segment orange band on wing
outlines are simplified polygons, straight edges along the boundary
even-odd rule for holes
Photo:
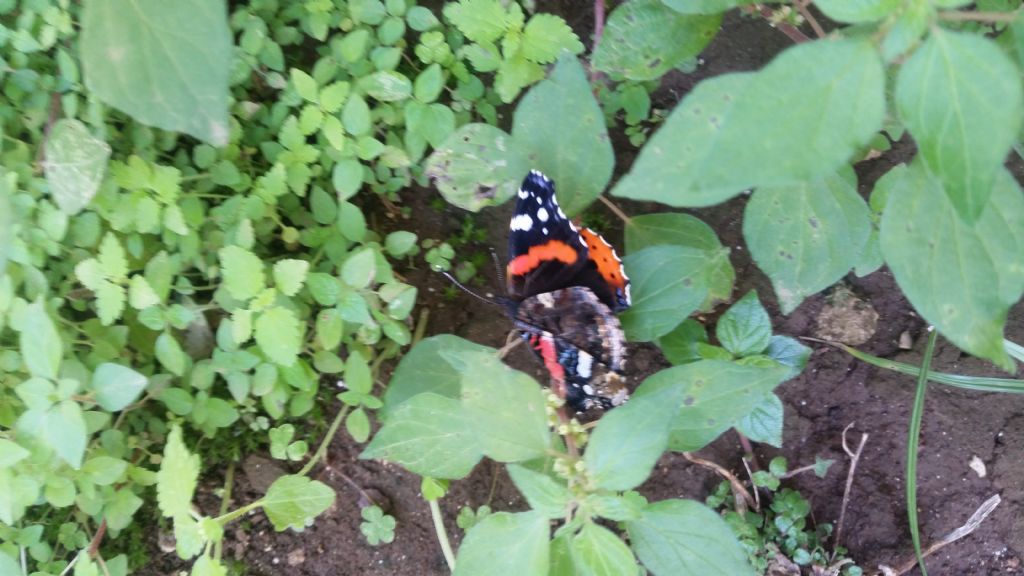
[[[594,261],[600,274],[613,287],[624,289],[629,279],[625,276],[621,259],[617,255],[612,247],[598,234],[588,228],[583,228],[580,232],[581,237],[585,240],[588,246],[590,259]]]
[[[506,268],[509,275],[524,275],[535,269],[544,261],[558,260],[568,265],[575,263],[578,257],[577,251],[566,243],[559,240],[551,240],[544,244],[531,246],[526,254],[522,254],[511,260]]]

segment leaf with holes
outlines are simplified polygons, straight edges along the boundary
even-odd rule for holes
[[[63,119],[55,123],[45,144],[46,156],[43,165],[50,192],[61,211],[69,215],[78,214],[92,199],[98,190],[106,169],[111,150],[110,146],[104,141],[92,136],[87,127],[78,120]]]
[[[425,166],[425,174],[431,178],[444,198],[451,204],[473,212],[478,211],[485,207],[500,204],[512,197],[530,167],[526,152],[510,135],[495,127],[485,124],[474,123],[464,125],[449,136],[442,146],[435,150],[427,160]]]

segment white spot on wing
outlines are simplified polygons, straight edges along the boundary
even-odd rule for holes
[[[533,221],[531,217],[527,214],[520,214],[512,217],[510,224],[510,229],[513,231],[528,231],[532,229]]]
[[[538,219],[542,222],[547,222],[549,218],[549,215],[546,209],[540,208],[537,212]]]
[[[519,198],[524,199],[528,197],[531,193],[528,193],[525,189],[519,188],[518,193]]]
[[[542,233],[545,235],[548,235],[549,233],[549,231],[547,227],[545,227],[542,229]]]
[[[592,371],[593,357],[588,353],[580,351],[577,362],[577,373],[584,378],[590,378]]]

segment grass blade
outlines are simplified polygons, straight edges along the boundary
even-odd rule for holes
[[[1004,347],[1008,354],[1020,362],[1024,362],[1024,347],[1011,341],[1004,339]]]
[[[927,576],[921,545],[917,513],[917,497],[916,474],[918,455],[919,439],[929,372],[937,336],[937,332],[933,327],[929,327],[929,335],[921,367],[917,381],[908,439],[906,470],[906,506],[913,544],[922,576]]]

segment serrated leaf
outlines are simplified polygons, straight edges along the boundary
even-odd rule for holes
[[[564,51],[574,55],[581,53],[584,48],[582,43],[566,22],[558,15],[546,13],[537,13],[530,18],[523,31],[522,46],[523,55],[529,60],[543,64],[554,62]],[[608,37],[606,35],[602,42]]]
[[[140,310],[156,305],[160,303],[160,299],[146,280],[144,276],[137,274],[132,276],[129,284],[128,295],[128,301],[133,309]]]
[[[703,576],[713,574],[736,576],[752,576],[756,574],[748,563],[746,554],[728,524],[715,512],[697,502],[686,500],[670,499],[651,504],[643,511],[641,519],[627,522],[626,528],[634,550],[644,566],[656,576]]]
[[[75,215],[87,206],[98,190],[107,166],[111,150],[110,146],[104,141],[92,136],[87,127],[78,120],[70,119],[62,119],[54,124],[45,143],[46,154],[43,166],[50,192],[61,211],[69,215]]]
[[[615,534],[606,528],[589,521],[571,541],[570,548],[574,566],[577,566],[578,573],[590,576],[612,576],[637,573],[637,562],[628,546]]]
[[[513,118],[513,139],[534,159],[534,165],[555,182],[559,192],[559,203],[565,213],[571,216],[580,212],[599,196],[610,180],[614,165],[614,155],[601,109],[594,97],[583,67],[576,58],[571,56],[562,58],[548,78],[531,89],[517,105]]]
[[[296,92],[300,97],[309,102],[314,103],[318,102],[318,85],[315,79],[304,71],[293,67],[290,72],[291,80],[295,88]]]
[[[815,179],[834,171],[881,129],[885,111],[883,66],[873,46],[864,40],[804,43],[787,49],[758,73],[727,74],[700,83],[677,107],[641,151],[630,172],[612,189],[615,196],[662,202],[674,206],[705,206],[721,202],[751,187],[785,185]]]
[[[96,402],[107,411],[113,412],[121,410],[138,399],[148,383],[147,377],[126,366],[107,362],[97,367],[92,376],[90,387],[95,394]]]
[[[466,477],[483,455],[476,441],[476,436],[458,400],[427,392],[415,396],[388,412],[388,418],[359,457],[392,461],[419,475],[442,479],[457,479]]]
[[[197,484],[200,465],[199,456],[189,452],[182,439],[182,431],[179,425],[173,425],[164,446],[163,457],[157,476],[157,499],[159,508],[164,517],[186,516],[190,514],[193,495]]]
[[[124,287],[105,280],[103,280],[94,292],[95,292],[97,300],[97,314],[102,324],[109,326],[115,321],[120,318],[125,306],[126,296]]]
[[[704,15],[682,14],[668,7],[659,0],[632,0],[615,7],[608,19],[604,33],[593,54],[593,67],[614,77],[638,81],[644,81],[657,79],[686,60],[699,54],[718,32],[721,21],[720,14]]]
[[[977,220],[985,208],[996,177],[1012,144],[1017,138],[1024,112],[1024,98],[1019,78],[1020,72],[994,42],[980,35],[950,31],[935,27],[925,42],[900,68],[896,83],[895,100],[902,120],[915,140],[925,165],[942,180],[944,190],[961,216],[971,222]]]
[[[458,551],[454,576],[502,576],[512,574],[547,574],[549,558],[549,522],[543,515],[536,512],[508,513],[499,512],[488,516],[472,527],[466,534]]]
[[[442,146],[436,149],[426,161],[425,172],[448,202],[463,209],[476,212],[485,207],[501,204],[513,196],[523,178],[530,168],[526,152],[510,135],[495,127],[486,124],[472,123],[461,127],[449,136]]]
[[[126,254],[116,235],[112,232],[108,232],[101,241],[98,258],[99,268],[109,279],[116,281],[126,280],[127,276],[128,267]]]
[[[22,360],[30,374],[43,378],[56,379],[60,366],[63,353],[63,342],[41,299],[31,304],[26,307],[22,318],[19,339],[19,348]]]
[[[506,13],[505,9],[498,0],[459,0],[459,2],[448,4],[444,11],[446,17],[470,40],[474,42],[493,42],[502,36],[506,28]]]
[[[288,259],[284,259],[276,262],[273,268],[274,281],[279,291],[288,296],[294,296],[301,288],[305,280],[309,268],[309,264],[306,260]]]
[[[269,359],[281,366],[292,366],[301,350],[303,339],[303,328],[292,310],[281,307],[273,307],[260,314],[255,323],[255,339],[260,348]]]
[[[769,344],[772,334],[771,322],[767,312],[760,303],[756,291],[752,290],[730,307],[722,316],[716,325],[716,336],[721,344],[735,356],[741,357],[759,354],[766,349]]]
[[[649,341],[669,333],[704,302],[708,293],[707,272],[708,258],[704,251],[688,247],[672,245],[652,246],[628,255],[624,259],[626,270],[632,281],[632,307],[621,315],[623,327],[630,341]]]
[[[848,178],[834,173],[815,181],[780,187],[759,188],[748,203],[744,213],[743,226],[744,237],[754,259],[771,280],[783,314],[789,314],[807,297],[832,285],[849,272],[864,252],[872,227],[869,210],[857,191],[855,178],[849,168],[845,168]]]
[[[255,254],[243,248],[234,245],[221,248],[218,254],[222,269],[223,280],[226,288],[233,298],[240,300],[246,300],[253,297],[262,292],[265,286],[263,263]]]
[[[290,528],[300,531],[312,524],[314,519],[332,505],[335,499],[335,491],[325,484],[299,475],[287,475],[280,477],[272,483],[262,501],[264,510],[276,530],[281,531]]]
[[[784,410],[781,400],[774,394],[769,394],[766,398],[736,424],[736,429],[753,441],[768,444],[778,448],[782,448],[782,439]]]
[[[142,0],[133,3],[129,10],[119,3],[92,1],[84,3],[81,18],[81,51],[84,82],[90,93],[106,103],[122,110],[142,122],[164,129],[187,133],[218,146],[228,143],[228,86],[233,44],[224,2]]]
[[[240,345],[248,341],[252,335],[252,311],[245,309],[235,309],[231,315],[231,335],[235,345]]]
[[[1014,365],[1003,347],[1003,330],[1008,309],[1018,301],[1024,288],[1024,270],[1015,255],[1024,247],[1024,197],[1018,184],[1004,168],[999,170],[987,204],[976,222],[971,224],[964,221],[937,177],[930,174],[920,161],[916,161],[908,168],[897,168],[882,178],[895,179],[893,192],[888,200],[881,224],[881,245],[886,260],[900,287],[923,318],[936,326],[945,337],[967,352],[990,360],[1010,371]]]

